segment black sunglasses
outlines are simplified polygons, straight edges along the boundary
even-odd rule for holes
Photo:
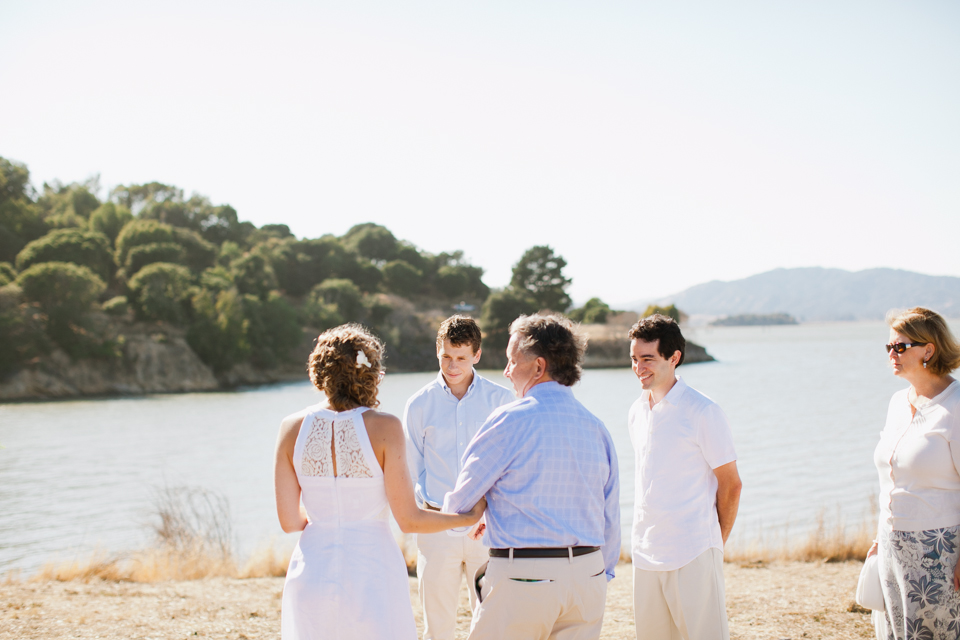
[[[887,354],[894,350],[897,354],[903,354],[908,348],[918,346],[924,346],[929,343],[891,343],[885,345]]]

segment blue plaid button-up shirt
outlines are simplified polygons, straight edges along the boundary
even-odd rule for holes
[[[524,397],[495,411],[482,426],[464,453],[463,465],[454,490],[445,496],[443,511],[450,513],[466,512],[484,495],[487,499],[485,543],[494,548],[597,546],[602,548],[608,580],[614,578],[614,568],[620,556],[620,522],[618,461],[613,441],[604,424],[575,399],[570,388],[553,381],[534,385]]]

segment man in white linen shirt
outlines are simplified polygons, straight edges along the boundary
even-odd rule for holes
[[[409,469],[415,482],[415,496],[421,508],[440,510],[446,492],[453,490],[461,466],[461,458],[467,446],[492,411],[516,399],[510,391],[480,376],[472,368],[481,358],[481,331],[472,318],[454,314],[440,325],[436,342],[440,371],[437,377],[408,400],[403,419]],[[442,532],[417,535],[418,556],[417,571],[420,598],[424,613],[424,640],[453,640],[462,574],[466,575],[471,604],[475,603],[474,577],[477,569],[488,560],[487,549],[481,540]]]
[[[729,636],[725,604],[722,551],[737,515],[741,486],[731,432],[724,413],[714,401],[687,385],[674,371],[684,358],[685,341],[678,325],[672,318],[657,314],[639,320],[629,331],[632,367],[644,391],[631,408],[628,421],[629,432],[635,452],[636,482],[632,546],[636,631],[638,640],[727,640]]]

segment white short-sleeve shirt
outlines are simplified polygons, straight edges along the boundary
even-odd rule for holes
[[[677,382],[664,398],[651,409],[647,390],[631,407],[627,423],[634,450],[636,467],[635,504],[632,538],[632,555],[634,566],[644,570],[671,571],[683,567],[709,548],[724,548],[717,512],[716,498],[718,482],[713,469],[737,460],[731,432],[725,414],[714,401],[689,386],[677,375]]]

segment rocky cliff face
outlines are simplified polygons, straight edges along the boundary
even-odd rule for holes
[[[218,389],[220,384],[210,368],[206,366],[190,348],[182,336],[165,333],[150,335],[129,335],[121,348],[122,353],[120,357],[107,360],[95,359],[72,361],[64,352],[57,350],[41,362],[18,372],[0,383],[0,400],[42,399],[102,395],[121,395],[150,393],[204,391]]]

